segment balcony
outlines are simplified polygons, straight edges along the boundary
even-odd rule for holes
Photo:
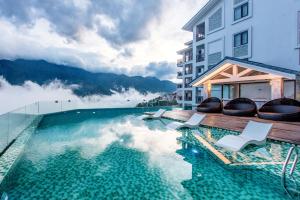
[[[187,55],[189,56],[185,56],[183,61],[186,62],[192,61],[193,59],[193,55]]]
[[[184,63],[183,59],[178,59],[177,62],[177,67],[182,67]]]
[[[202,102],[203,100],[203,96],[197,96],[196,99],[196,103],[198,104]]]
[[[200,33],[196,35],[196,40],[197,42],[205,39],[205,35]]]
[[[192,86],[188,83],[186,83],[185,86],[185,88],[192,88]]]
[[[183,75],[182,72],[177,72],[177,78],[180,79],[181,79]]]
[[[196,57],[196,61],[199,62],[203,62],[205,60],[205,56],[201,54],[202,55],[197,55]]]
[[[182,84],[177,84],[177,88],[179,89],[182,88]]]
[[[185,99],[183,100],[188,101],[192,101],[192,96],[185,96]]]
[[[204,23],[197,25],[196,30],[196,40],[197,42],[202,40],[205,39],[205,23]]]
[[[181,96],[177,96],[177,101],[182,101],[183,99],[183,97]]]
[[[185,75],[192,75],[193,74],[193,70],[191,69],[187,69],[189,70],[185,70]]]

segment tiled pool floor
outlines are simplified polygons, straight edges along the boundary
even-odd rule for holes
[[[244,169],[235,167],[231,168],[216,159],[199,141],[198,135],[213,146],[214,141],[228,133],[220,129],[201,128],[190,130],[175,131],[167,130],[165,126],[170,120],[160,120],[138,121],[136,117],[143,111],[112,110],[110,111],[101,111],[92,114],[78,113],[65,113],[46,117],[41,123],[36,133],[32,136],[19,161],[15,166],[0,189],[8,193],[10,199],[20,199],[24,200],[31,199],[138,199],[214,199],[232,200],[241,199],[247,200],[288,199],[281,187],[276,165],[270,165]],[[227,154],[218,148],[217,150],[233,163],[252,162],[256,155],[248,156],[248,149],[242,152],[245,156]],[[266,158],[259,158],[256,162],[265,162]],[[179,137],[188,142],[177,142]],[[268,146],[266,151],[271,152]],[[284,151],[280,156],[284,157]],[[277,161],[281,159],[273,158]]]

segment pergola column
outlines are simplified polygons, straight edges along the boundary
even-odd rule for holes
[[[211,83],[209,82],[205,83],[203,85],[204,92],[203,95],[204,99],[211,97]]]
[[[296,94],[295,97],[296,95],[296,100],[300,101],[300,75],[299,73],[296,77],[296,83],[295,87],[296,85],[296,91],[295,89]]]
[[[281,78],[278,78],[270,80],[271,88],[271,99],[275,99],[282,98],[283,96],[283,79]]]

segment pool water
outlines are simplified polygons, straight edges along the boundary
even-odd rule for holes
[[[1,187],[1,191],[5,191],[11,199],[25,200],[40,199],[81,199],[210,199],[288,199],[280,187],[280,178],[263,170],[255,170],[229,169],[218,162],[204,149],[200,147],[180,143],[177,139],[183,132],[167,130],[164,125],[170,122],[170,119],[141,121],[136,118],[143,113],[143,109],[107,109],[109,110],[81,111],[76,111],[46,116],[42,121],[30,140],[28,145],[19,161]]]

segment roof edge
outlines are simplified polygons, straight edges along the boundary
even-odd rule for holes
[[[209,72],[213,71],[216,67],[223,63],[227,61],[233,61],[242,63],[250,65],[254,65],[259,67],[264,68],[271,70],[277,71],[283,73],[295,75],[295,76],[300,75],[300,71],[292,70],[293,69],[288,69],[281,67],[270,65],[258,62],[241,59],[233,57],[227,57],[223,57],[225,58],[219,62],[211,67],[210,69],[206,70],[203,74],[198,77],[197,77],[190,82],[189,85],[192,85],[200,79],[206,76]]]
[[[212,9],[214,4],[218,3],[221,0],[209,0],[193,17],[181,28],[184,30],[189,31],[193,31],[193,27],[195,24],[199,19],[201,17],[206,13]]]

